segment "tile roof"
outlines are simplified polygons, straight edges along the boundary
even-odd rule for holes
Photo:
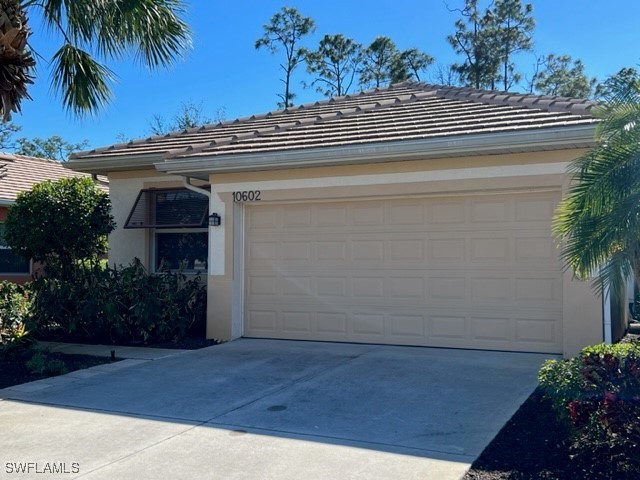
[[[92,160],[147,156],[163,159],[176,159],[206,157],[234,154],[260,154],[314,148],[369,144],[402,140],[414,140],[502,132],[510,132],[573,125],[588,125],[596,122],[590,111],[597,103],[581,99],[477,90],[468,88],[448,87],[419,83],[406,82],[399,84],[294,107],[287,110],[267,113],[123,143],[76,154],[71,159]]]
[[[16,199],[18,193],[24,191],[31,189],[34,184],[46,180],[55,180],[66,177],[79,176],[84,176],[85,174],[74,172],[66,168],[59,162],[51,160],[20,155],[0,152],[0,201],[11,202]]]

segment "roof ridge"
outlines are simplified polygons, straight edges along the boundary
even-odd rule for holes
[[[356,92],[309,102],[305,103],[285,109],[268,111],[263,113],[248,115],[214,123],[210,123],[187,129],[178,129],[164,134],[148,136],[114,144],[105,147],[101,147],[75,153],[70,156],[74,158],[92,153],[100,153],[122,148],[132,145],[142,144],[148,142],[178,137],[186,133],[209,132],[226,126],[243,124],[254,120],[285,116],[301,110],[309,109],[326,105],[337,104],[341,102],[363,96],[406,88],[421,88],[422,83],[417,82],[406,81],[382,87],[376,87]]]
[[[597,121],[589,111],[598,103],[591,100],[523,93],[493,91],[433,84],[422,82],[407,81],[306,103],[283,110],[276,110],[149,137],[76,154],[72,158],[133,155],[153,156],[155,160],[203,154],[240,150],[239,144],[246,144],[249,150],[266,151],[279,148],[290,149],[297,145],[303,146],[302,139],[309,135],[314,139],[321,138],[320,131],[325,127],[330,130],[339,129],[344,124],[347,128],[341,134],[345,142],[356,141],[360,133],[376,127],[381,118],[392,122],[414,118],[410,121],[419,126],[431,118],[464,120],[468,117],[478,122],[487,122],[484,131],[492,131],[491,127],[502,115],[516,123],[525,123],[520,117],[533,115],[566,116],[572,121],[591,123]],[[444,136],[448,129],[441,129]]]
[[[328,122],[346,117],[350,117],[371,112],[392,105],[404,104],[416,101],[428,97],[435,96],[435,92],[430,91],[426,92],[413,92],[383,100],[374,101],[368,104],[358,104],[342,110],[320,114],[310,117],[279,124],[266,128],[253,130],[248,134],[235,135],[228,141],[220,142],[220,139],[216,140],[192,145],[184,149],[175,149],[167,152],[163,155],[163,159],[167,160],[180,157],[187,154],[194,154],[203,152],[212,147],[231,144],[240,140],[251,137],[262,137],[283,130],[290,130],[297,127],[301,127]],[[376,91],[391,90],[391,87],[377,88],[371,91]],[[362,92],[357,95],[364,95]],[[348,95],[343,98],[349,98]]]
[[[13,162],[15,161],[15,157],[11,153],[7,152],[0,152],[0,159],[4,161]]]
[[[435,92],[428,93],[424,92],[409,92],[401,96],[397,96],[387,99],[378,100],[372,99],[372,103],[355,105],[332,112],[321,113],[305,118],[292,120],[269,127],[253,130],[244,134],[233,135],[232,137],[221,142],[220,139],[191,145],[187,150],[179,149],[168,151],[162,156],[165,160],[178,157],[188,152],[192,154],[204,151],[211,147],[230,144],[237,141],[252,137],[260,137],[284,130],[332,121],[347,116],[352,116],[373,111],[380,108],[392,105],[414,101],[427,96],[434,96]],[[371,93],[396,90],[401,84],[396,84],[385,87],[379,87],[351,95],[345,95],[341,97],[333,97],[322,102],[318,101],[298,106],[294,111],[324,104],[336,103],[341,100],[345,100],[359,96],[365,96]],[[234,119],[231,123],[241,123],[255,118],[256,116]],[[293,110],[283,110],[282,114]]]
[[[33,161],[46,163],[57,164],[61,164],[61,162],[53,159],[38,157],[14,153],[4,152],[0,152],[0,158],[3,160],[13,162],[21,160]]]
[[[591,109],[599,104],[598,102],[593,100],[559,96],[553,96],[529,93],[510,92],[485,90],[468,87],[460,87],[436,85],[427,85],[431,88],[436,89],[436,94],[445,98],[467,100],[487,104],[491,104],[508,105],[529,108],[535,108],[552,112],[566,112],[581,115],[589,113]]]
[[[411,85],[413,82],[404,82],[383,87],[377,87],[352,93],[348,93],[340,96],[336,96],[324,99],[307,102],[299,105],[295,105],[287,109],[275,110],[271,110],[263,113],[248,115],[215,123],[205,124],[199,127],[195,127],[192,129],[171,131],[161,137],[163,137],[179,135],[196,131],[203,131],[232,124],[244,123],[249,121],[277,116],[283,116],[304,109],[308,109],[312,107],[319,107],[324,105],[333,104],[359,96],[368,95],[380,92],[396,89],[398,86]],[[144,141],[149,139],[139,139]]]

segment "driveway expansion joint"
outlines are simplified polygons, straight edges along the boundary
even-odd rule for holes
[[[287,437],[291,437],[307,439],[318,439],[329,440],[341,444],[347,443],[356,446],[363,446],[373,447],[377,449],[381,448],[387,451],[400,452],[404,453],[409,452],[414,452],[422,456],[427,456],[434,453],[459,458],[470,463],[477,457],[477,455],[458,451],[454,452],[442,449],[438,449],[414,447],[390,443],[356,439],[343,436],[335,436],[319,434],[303,433],[294,431],[257,427],[253,427],[249,425],[206,422],[205,426],[221,428],[233,432],[241,432],[251,434],[275,434],[272,436]]]

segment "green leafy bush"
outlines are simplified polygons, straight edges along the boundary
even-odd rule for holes
[[[206,290],[199,278],[189,279],[181,272],[163,272],[153,275],[148,274],[141,262],[137,260],[129,266],[121,268],[103,268],[98,265],[92,265],[78,271],[74,278],[65,280],[53,277],[40,278],[32,284],[35,292],[34,313],[40,335],[49,336],[54,330],[65,337],[97,342],[120,343],[153,343],[177,340],[204,327],[206,312]]]
[[[615,345],[601,344],[585,348],[578,357],[564,360],[548,360],[542,367],[539,374],[540,385],[558,413],[571,427],[575,460],[584,464],[586,468],[599,468],[589,473],[620,479],[640,477],[640,399],[640,345],[636,343],[621,343]],[[598,458],[599,462],[593,462],[593,458]],[[602,467],[608,471],[602,473]]]
[[[28,332],[26,328],[26,324],[30,317],[31,309],[31,298],[27,290],[23,287],[12,282],[2,281],[0,284],[0,346],[4,346],[20,344],[26,342],[28,338]]]
[[[6,240],[13,250],[24,256],[44,263],[46,275],[35,280],[29,287],[32,294],[33,325],[39,335],[49,337],[55,331],[66,338],[100,342],[125,343],[165,342],[178,339],[205,325],[206,293],[198,278],[189,280],[182,272],[163,272],[157,275],[149,275],[139,261],[125,268],[108,268],[101,257],[107,250],[107,236],[115,228],[109,198],[91,179],[75,177],[37,183],[30,191],[21,193],[10,209],[6,223]],[[12,290],[6,308],[11,314],[0,325],[11,325],[11,330],[3,326],[3,340],[19,334],[24,325],[24,320],[15,320],[16,312],[22,308],[19,296]],[[0,315],[4,312],[0,303]]]
[[[36,352],[29,361],[26,362],[26,367],[31,373],[41,375],[61,375],[67,373],[68,370],[63,360],[59,359],[51,359],[47,357],[47,355],[41,352]]]
[[[71,177],[53,181],[43,181],[33,186],[31,190],[20,193],[14,204],[10,207],[5,226],[5,238],[12,250],[28,259],[43,262],[48,272],[60,277],[69,278],[74,276],[81,261],[96,263],[107,250],[107,237],[116,227],[110,211],[111,205],[108,195],[103,191],[88,177]]]

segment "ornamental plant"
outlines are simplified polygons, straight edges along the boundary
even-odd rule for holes
[[[53,273],[60,278],[71,278],[84,262],[96,263],[107,250],[107,237],[116,227],[110,211],[111,205],[107,193],[102,190],[88,177],[72,177],[53,181],[46,181],[36,184],[31,190],[20,193],[9,211],[5,226],[5,239],[13,251],[29,259],[44,263],[49,274]]]
[[[188,335],[203,334],[206,315],[206,287],[198,278],[189,278],[182,272],[165,271],[155,274],[149,274],[137,258],[130,266],[113,268],[99,265],[88,266],[78,272],[73,278],[63,279],[53,276],[46,276],[38,279],[31,285],[34,292],[34,327],[41,337],[56,339],[68,339],[104,343],[136,344],[159,343],[179,340]]]
[[[564,360],[548,360],[539,371],[539,381],[544,393],[552,402],[557,413],[570,427],[572,443],[571,448],[577,462],[592,475],[620,479],[640,478],[640,387],[640,343],[601,344],[585,348],[578,357]]]
[[[27,290],[21,286],[9,281],[2,281],[0,284],[0,347],[23,342],[27,336],[26,323],[29,318],[31,310],[31,299]]]

